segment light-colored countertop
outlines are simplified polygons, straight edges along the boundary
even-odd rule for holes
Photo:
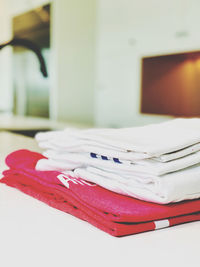
[[[92,125],[87,125],[75,123],[65,122],[59,122],[44,118],[35,117],[17,116],[16,115],[0,113],[0,130],[27,130],[32,129],[30,130],[39,129],[63,129],[67,127],[78,127],[80,128],[85,127],[89,127]]]
[[[163,229],[121,238],[112,237],[87,223],[69,215],[52,208],[14,189],[0,184],[0,263],[2,267],[51,267],[55,266],[64,267],[82,266],[103,267],[110,266],[120,267],[124,266],[153,267],[174,267],[199,267],[200,222],[189,223],[170,228]],[[4,132],[0,132],[0,170],[7,168],[3,162],[7,153],[20,148],[25,148],[37,151],[41,151],[33,139]]]

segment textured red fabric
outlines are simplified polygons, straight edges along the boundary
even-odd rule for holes
[[[95,226],[108,233],[115,236],[123,236],[147,231],[156,229],[156,225],[161,221],[166,219],[170,226],[182,223],[200,220],[200,199],[187,201],[165,205],[156,204],[139,200],[129,197],[114,193],[99,186],[91,183],[85,182],[81,179],[75,179],[54,171],[35,171],[36,162],[44,156],[37,153],[26,150],[19,150],[8,155],[6,162],[10,169],[4,172],[4,176],[1,182],[16,188],[29,195],[44,202],[53,207],[73,215],[79,218],[89,222]],[[64,186],[58,177],[61,177],[66,183]],[[164,228],[167,225],[163,224]]]

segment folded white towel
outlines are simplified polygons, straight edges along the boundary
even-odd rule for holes
[[[48,149],[50,148],[62,151],[73,152],[91,152],[109,157],[115,157],[124,160],[130,160],[134,161],[149,158],[156,157],[158,161],[165,162],[188,155],[196,151],[199,151],[200,145],[200,119],[177,119],[158,124],[154,124],[141,127],[124,128],[118,129],[89,129],[85,130],[71,129],[67,129],[63,131],[59,131],[36,134],[36,139],[41,147]]]
[[[178,151],[165,154],[162,155],[158,157],[154,157],[153,159],[161,162],[166,162],[174,160],[191,154],[196,152],[200,151],[200,143],[198,143],[193,145],[192,145],[183,149],[179,150]]]
[[[41,147],[46,149],[44,155],[48,158],[37,161],[36,170],[56,170],[70,174],[71,176],[80,177],[84,179],[98,184],[112,191],[149,201],[160,203],[167,203],[196,198],[200,197],[200,119],[176,119],[167,122],[140,127],[117,129],[89,129],[85,130],[71,129],[37,134],[36,139]]]
[[[81,139],[93,141],[98,142],[105,145],[115,147],[121,149],[125,151],[130,151],[146,153],[151,156],[160,156],[160,155],[176,151],[200,142],[200,119],[196,118],[194,119],[176,119],[161,123],[157,124],[153,124],[140,127],[127,128],[115,129],[93,129],[77,131],[73,131],[73,136]]]
[[[112,158],[110,159],[106,157],[92,157],[87,153],[62,153],[58,151],[51,150],[47,150],[42,154],[49,159],[47,159],[42,160],[42,165],[39,160],[41,171],[44,163],[44,168],[46,168],[46,161],[50,160],[54,160],[58,165],[61,163],[66,163],[67,169],[72,170],[76,168],[80,168],[85,167],[92,166],[103,169],[112,169],[113,171],[117,171],[122,174],[125,172],[129,172],[133,174],[137,172],[137,173],[141,173],[155,175],[163,175],[172,172],[180,170],[196,164],[200,163],[200,151],[189,155],[185,157],[164,163],[156,161],[152,159],[138,160],[137,163],[133,163],[130,161],[118,161],[118,159]]]
[[[138,198],[144,200],[158,203],[165,204],[172,202],[176,202],[188,199],[194,199],[200,197],[200,165],[195,165],[195,166],[185,169],[181,171],[159,177],[152,177],[152,181],[148,183],[142,183],[135,180],[137,179],[132,179],[133,177],[128,178],[122,180],[122,176],[114,177],[109,176],[109,173],[93,168],[88,168],[76,169],[74,172],[76,177],[81,177],[89,181],[94,182],[110,190],[123,194]]]
[[[39,143],[39,146],[44,149],[51,149],[56,151],[60,151],[60,153],[66,152],[79,153],[91,153],[91,152],[96,154],[105,156],[110,157],[115,157],[124,160],[130,160],[134,162],[135,161],[148,158],[150,157],[147,154],[134,152],[126,152],[120,151],[114,148],[107,148],[107,147],[94,142],[88,142],[77,140],[77,141],[73,143],[69,140],[65,143],[58,139],[55,140],[53,139],[48,141],[43,141]],[[159,160],[162,161],[162,159]]]
[[[68,174],[74,177],[80,177],[88,181],[96,183],[105,188],[115,192],[148,201],[164,204],[172,202],[182,201],[182,200],[198,198],[200,197],[200,164],[180,171],[161,176],[146,175],[142,175],[127,173],[122,175],[116,171],[114,172],[110,169],[103,170],[95,167],[87,167],[77,168],[73,171],[69,171],[65,163],[61,162],[57,162],[53,160],[47,160],[43,159],[38,162],[36,169],[39,170],[55,170],[63,172]]]

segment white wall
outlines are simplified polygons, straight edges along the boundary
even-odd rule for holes
[[[141,57],[148,56],[196,50],[200,49],[200,37],[199,32],[200,18],[199,14],[200,6],[199,0],[120,0],[54,0],[50,1],[40,0],[0,0],[0,9],[1,41],[6,41],[11,33],[11,16],[21,13],[47,2],[53,2],[52,21],[52,60],[50,64],[51,86],[50,104],[51,108],[50,114],[53,119],[72,121],[91,124],[95,122],[98,126],[127,126],[165,119],[164,116],[141,115],[139,112],[140,100]],[[0,109],[12,110],[12,99],[10,71],[11,64],[10,59],[6,53],[10,53],[8,48],[0,53]]]
[[[12,83],[10,75],[11,71],[11,49],[7,47],[1,50],[0,51],[0,111],[4,111],[9,112],[12,110]],[[5,1],[4,0],[0,0],[0,43],[2,43],[10,39],[11,35],[11,32],[7,30],[11,28],[10,23],[8,12],[8,8]]]
[[[55,0],[53,4],[52,23],[52,49],[53,59],[50,72],[52,78],[51,103],[51,118],[61,120],[92,124],[94,119],[94,75],[95,67],[94,63],[95,57],[95,29],[96,11],[95,0]]]
[[[96,124],[100,126],[126,126],[167,119],[163,116],[140,115],[139,111],[140,105],[140,97],[141,57],[147,56],[196,50],[200,50],[200,37],[199,32],[200,18],[199,14],[200,6],[200,1],[196,0],[139,0],[98,0],[97,40],[97,62],[96,97]]]

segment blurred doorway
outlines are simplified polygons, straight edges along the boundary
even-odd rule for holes
[[[13,50],[13,72],[14,82],[13,86],[14,92],[14,114],[18,115],[29,116],[44,117],[49,118],[49,78],[44,78],[39,70],[38,61],[37,57],[33,52],[21,47],[15,47]],[[40,48],[46,63],[47,71],[49,70],[50,48],[50,4],[46,5],[17,16],[13,18],[12,22],[13,30],[13,37],[29,39],[37,44]]]

